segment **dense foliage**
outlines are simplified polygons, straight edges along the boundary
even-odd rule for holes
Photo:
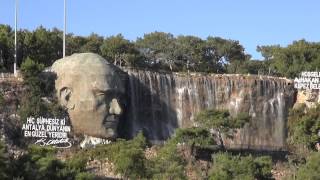
[[[192,128],[178,129],[177,129],[174,136],[172,138],[172,142],[173,140],[176,144],[181,143],[186,144],[190,146],[192,145],[201,146],[206,146],[216,144],[209,130],[207,129],[195,127]]]
[[[1,141],[0,142],[0,179],[9,179],[8,168],[9,168],[8,166],[9,162],[5,154],[5,147]]]
[[[265,46],[261,46],[256,49],[261,53],[265,60],[265,61],[269,63],[270,70],[272,71],[272,74],[288,77],[292,78],[297,76],[300,72],[305,71],[315,71],[320,69],[320,43],[310,42],[303,40],[298,40],[300,41],[295,41],[291,44],[286,47],[280,47],[279,45]]]
[[[49,91],[54,89],[47,88],[47,84],[51,84],[49,82],[45,82],[41,77],[41,74],[44,68],[44,64],[40,64],[29,58],[21,64],[21,72],[24,79],[24,83],[27,89],[27,90],[21,100],[21,104],[19,110],[19,115],[24,122],[29,116],[37,117],[35,116],[43,116],[64,117],[66,113],[64,109],[58,105],[55,99],[49,103],[44,101],[42,97],[47,96],[52,96],[53,93]]]
[[[315,146],[317,142],[320,142],[320,138],[319,134],[320,130],[320,105],[315,106],[317,107],[311,108],[309,109],[304,106],[300,106],[299,108],[293,109],[290,112],[288,119],[288,129],[289,133],[288,140],[289,144],[293,145],[295,150],[302,149],[300,148],[307,150],[315,150]]]
[[[185,71],[195,71],[220,73],[227,72],[233,73],[240,72],[238,68],[240,66],[246,68],[251,63],[250,56],[246,54],[243,47],[238,41],[209,36],[206,40],[193,36],[178,36],[176,37],[169,33],[159,32],[148,33],[134,41],[130,41],[126,39],[120,34],[104,38],[94,33],[86,37],[76,36],[72,34],[67,34],[66,54],[70,55],[74,53],[85,52],[93,52],[101,55],[111,62],[121,66],[127,66],[145,68],[150,68],[156,70]],[[51,30],[46,29],[41,26],[33,31],[21,30],[18,33],[18,58],[19,65],[25,61],[29,57],[37,62],[49,67],[56,59],[62,58],[62,31],[55,28]],[[14,34],[11,27],[4,25],[0,25],[0,68],[3,71],[12,71],[12,64],[14,57]],[[252,72],[252,70],[246,70],[243,72]],[[228,68],[229,65],[235,68]]]
[[[307,163],[299,168],[299,169],[297,173],[297,179],[302,179],[315,180],[319,179],[320,173],[320,153],[318,152],[314,152],[316,153],[312,153],[307,159]]]
[[[85,157],[75,157],[68,159],[64,162],[56,158],[56,149],[49,147],[30,146],[27,153],[14,162],[14,172],[13,177],[18,178],[22,178],[26,180],[40,180],[44,179],[53,180],[74,180],[83,179],[92,180],[93,176],[86,172],[85,171],[86,161]]]
[[[250,116],[246,113],[239,113],[236,117],[232,117],[228,111],[226,110],[222,110],[211,109],[207,110],[204,110],[198,113],[195,119],[196,122],[202,127],[208,128],[210,129],[215,128],[220,129],[225,132],[231,129],[241,128],[242,127],[247,123],[250,121]]]
[[[127,66],[143,68],[150,68],[156,70],[208,72],[215,73],[239,73],[264,74],[289,77],[291,78],[296,76],[302,71],[314,71],[320,68],[320,43],[310,42],[303,40],[295,41],[286,47],[282,47],[278,45],[264,46],[258,46],[257,50],[264,57],[263,61],[252,60],[250,55],[245,53],[245,49],[238,41],[209,36],[205,40],[195,36],[175,36],[169,33],[161,32],[152,32],[146,34],[135,41],[130,41],[126,39],[120,34],[105,38],[93,33],[87,37],[77,36],[71,34],[67,34],[66,54],[70,55],[74,53],[87,52],[93,52],[101,55],[111,62],[121,66]],[[56,60],[62,57],[62,32],[54,27],[51,31],[41,26],[33,31],[21,30],[18,33],[18,64],[22,63],[29,57],[39,63],[49,66]],[[14,33],[11,27],[6,25],[0,25],[0,71],[12,71],[12,65],[14,57]]]
[[[210,172],[209,179],[214,180],[222,180],[239,179],[244,180],[261,179],[270,179],[272,176],[271,172],[272,166],[272,161],[270,157],[264,156],[255,158],[251,156],[236,156],[225,153],[218,153],[213,155],[213,165]]]

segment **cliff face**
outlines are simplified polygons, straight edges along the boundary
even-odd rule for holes
[[[225,140],[228,147],[258,149],[270,149],[274,150],[284,148],[286,135],[286,119],[289,109],[293,106],[295,98],[295,92],[291,81],[286,79],[277,78],[271,77],[247,75],[195,75],[168,74],[128,69],[129,77],[127,91],[129,99],[128,110],[126,114],[126,119],[128,123],[129,135],[132,136],[141,130],[153,141],[164,140],[174,133],[174,129],[180,127],[189,127],[194,125],[193,119],[199,111],[210,108],[227,109],[234,115],[240,112],[248,112],[252,118],[250,124],[239,130],[233,139],[229,139]]]

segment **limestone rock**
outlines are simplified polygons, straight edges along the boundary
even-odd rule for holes
[[[314,107],[317,103],[320,103],[320,95],[319,90],[298,90],[297,94],[297,98],[296,102],[294,106],[295,108],[302,104],[306,105],[307,109],[308,108]]]
[[[249,124],[235,133],[234,138],[224,142],[226,146],[237,149],[280,150],[286,148],[286,121],[289,109],[293,107],[295,96],[295,91],[292,81],[284,78],[252,75],[226,74],[199,74],[163,73],[130,69],[126,69],[129,75],[129,84],[126,96],[130,97],[130,104],[126,112],[126,116],[128,124],[126,130],[131,133],[131,138],[141,130],[145,134],[148,139],[154,142],[164,140],[170,137],[174,132],[176,128],[182,128],[194,126],[194,119],[198,112],[205,109],[227,109],[234,116],[241,112],[247,112],[252,118]]]
[[[109,144],[112,142],[106,139],[98,138],[90,136],[84,135],[85,138],[84,139],[80,144],[80,146],[82,149],[94,147],[97,145],[102,144]]]

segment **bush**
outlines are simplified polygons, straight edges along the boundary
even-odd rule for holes
[[[35,146],[30,146],[28,149],[28,153],[20,158],[16,164],[16,168],[15,177],[23,178],[27,180],[30,179],[38,180],[45,179],[52,180],[56,179],[59,180],[63,178],[60,175],[60,173],[63,169],[63,163],[54,157],[55,153],[55,149],[48,147],[44,148],[37,146],[33,145]]]
[[[178,151],[176,142],[173,140],[169,140],[159,151],[154,159],[151,160],[150,165],[150,170],[152,175],[152,179],[187,179],[185,173],[185,168],[186,164],[185,160],[181,157]]]
[[[317,105],[316,107],[308,109],[307,110],[305,106],[302,106],[296,109],[291,110],[289,114],[288,121],[288,130],[289,134],[288,139],[288,143],[294,146],[295,152],[298,146],[301,149],[305,149],[303,148],[310,150],[315,150],[315,144],[320,141],[320,137],[318,134],[320,131],[320,105]]]
[[[225,153],[218,153],[213,155],[213,165],[210,171],[209,179],[214,180],[218,180],[241,179],[245,180],[258,179],[270,179],[272,176],[271,172],[272,166],[272,161],[270,157],[264,157],[254,158],[251,156],[243,156],[245,157],[237,156],[233,156],[229,154]]]
[[[77,173],[81,172],[85,170],[87,161],[88,161],[88,157],[86,156],[81,155],[83,154],[76,154],[66,161],[66,168],[67,170],[72,172]]]
[[[8,160],[5,156],[5,147],[1,141],[0,142],[0,179],[9,179],[8,170]]]
[[[308,157],[307,162],[306,164],[299,168],[298,172],[297,173],[297,179],[314,180],[318,180],[320,176],[320,153],[316,152],[314,152]]]
[[[90,173],[84,172],[80,172],[82,173],[77,174],[75,178],[75,180],[93,180],[94,179],[94,175]]]
[[[146,161],[144,153],[144,149],[146,144],[145,139],[142,134],[143,133],[139,133],[133,140],[127,141],[118,141],[113,147],[113,151],[114,153],[111,159],[114,163],[115,164],[116,172],[121,174],[125,177],[127,177],[131,179],[138,179],[147,177]]]
[[[115,166],[115,171],[120,174],[127,178],[136,179],[147,178],[149,174],[147,172],[146,159],[144,154],[144,150],[146,147],[146,139],[140,132],[134,139],[130,140],[116,139],[118,140],[110,144],[104,145],[99,145],[94,149],[87,151],[84,156],[88,156],[102,160],[109,159]]]
[[[92,177],[88,174],[85,171],[86,160],[78,157],[74,157],[64,162],[61,161],[56,158],[56,149],[49,147],[41,147],[35,145],[28,147],[28,153],[21,157],[15,162],[14,171],[14,178],[21,178],[27,180],[40,180],[44,179],[49,180],[73,180],[77,178],[83,178],[81,179]]]
[[[48,116],[52,116],[60,118],[65,117],[67,114],[65,110],[59,105],[57,101],[54,101],[50,103],[47,103],[42,100],[42,96],[49,93],[42,90],[47,88],[45,88],[47,82],[43,82],[40,77],[40,73],[44,70],[44,65],[36,63],[36,62],[29,58],[28,58],[21,64],[21,71],[24,78],[24,83],[27,88],[27,90],[22,98],[20,108],[18,112],[22,120],[25,121],[28,117],[32,116],[36,117],[37,116],[42,116],[46,117]]]

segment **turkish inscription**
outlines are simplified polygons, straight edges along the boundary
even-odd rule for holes
[[[66,125],[66,118],[58,119],[60,118],[55,118],[35,117],[28,117],[26,122],[22,127],[24,137],[28,137],[35,138],[37,139],[35,143],[41,146],[46,146],[50,145],[54,147],[61,148],[68,148],[72,146],[72,145],[69,138],[68,137],[68,133],[72,132],[71,131],[71,127],[68,125]]]
[[[294,80],[294,86],[296,89],[309,90],[319,90],[320,88],[320,72],[314,72],[304,71],[306,72],[301,72],[300,77],[296,77]]]

